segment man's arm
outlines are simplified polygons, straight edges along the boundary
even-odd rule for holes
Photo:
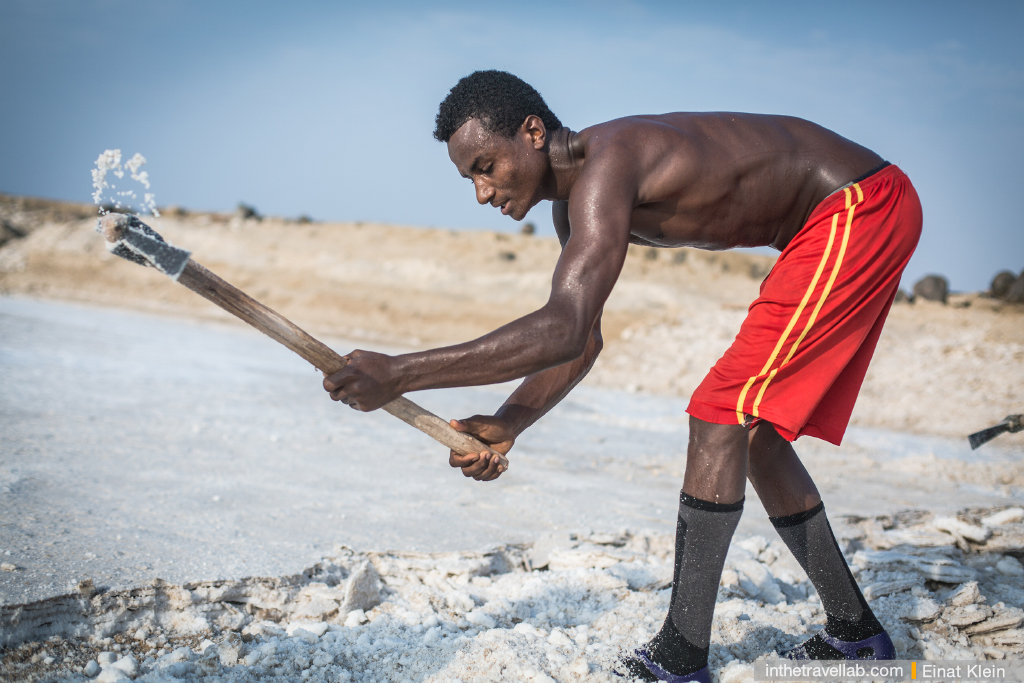
[[[581,359],[590,345],[595,324],[622,268],[629,242],[630,220],[637,194],[636,173],[614,155],[591,159],[575,186],[567,211],[573,227],[554,272],[551,295],[545,306],[484,336],[464,344],[394,357],[355,351],[346,369],[324,380],[332,396],[360,410],[374,410],[405,392],[425,389],[497,383],[537,373]]]
[[[470,433],[502,454],[507,454],[513,446],[517,437],[561,401],[586,375],[592,367],[603,346],[599,316],[592,331],[587,348],[581,358],[528,376],[496,412],[493,416],[479,415],[452,422],[453,428]],[[500,477],[496,458],[487,458],[484,453],[461,455],[453,451],[450,454],[450,465],[461,469],[464,475],[484,482]],[[568,201],[555,201],[552,207],[553,224],[563,250],[571,233],[568,214]]]
[[[556,405],[583,379],[593,366],[603,347],[602,339],[600,314],[594,325],[585,351],[578,359],[528,376],[504,403],[494,415],[506,423],[515,437],[522,433]],[[552,206],[552,221],[563,250],[571,235],[569,216],[569,206],[567,201],[555,201]]]

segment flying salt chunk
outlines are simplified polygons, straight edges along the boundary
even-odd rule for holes
[[[105,179],[107,172],[112,172],[119,178],[123,176],[123,171],[120,170],[121,152],[119,149],[113,150],[108,149],[99,155],[95,163],[96,168],[92,170],[93,186],[95,190],[93,197],[94,203],[100,203],[103,195],[103,189],[109,187]]]
[[[150,186],[148,179],[148,173],[144,171],[139,171],[142,165],[146,164],[146,160],[140,153],[135,153],[132,158],[125,162],[124,166],[129,172],[132,179],[143,184],[148,190]]]

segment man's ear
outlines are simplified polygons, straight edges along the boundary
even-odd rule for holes
[[[540,150],[544,148],[547,141],[547,133],[545,125],[541,119],[535,115],[529,115],[524,121],[521,128],[522,132],[529,136],[530,142],[536,150]]]

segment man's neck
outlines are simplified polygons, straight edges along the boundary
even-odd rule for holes
[[[549,145],[549,158],[551,170],[551,184],[549,190],[549,199],[556,201],[561,200],[568,200],[573,186],[583,167],[584,159],[580,149],[575,144],[575,133],[567,127],[562,127],[553,135]]]

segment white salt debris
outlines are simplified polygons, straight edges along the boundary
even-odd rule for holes
[[[1020,561],[1013,557],[1007,556],[1000,560],[995,566],[997,571],[1006,576],[1019,577],[1024,577],[1024,565],[1022,565]]]
[[[120,180],[126,171],[131,179],[137,182],[147,190],[151,188],[148,172],[140,170],[147,160],[138,152],[121,165],[122,154],[120,149],[112,150],[108,149],[99,155],[92,170],[93,201],[97,204],[102,204],[107,190],[116,190],[116,185],[107,182],[107,174],[111,173]],[[132,208],[132,204],[128,202],[129,199],[136,200],[137,196],[135,191],[129,188],[115,192],[110,198],[115,209]],[[143,201],[136,207],[140,213],[148,213],[159,217],[159,212],[156,207],[154,193],[148,192],[143,194]],[[102,208],[100,214],[107,213],[106,208]]]
[[[962,521],[954,517],[936,517],[933,523],[934,527],[941,531],[945,531],[955,536],[959,536],[971,541],[982,542],[986,540],[991,535],[991,531],[987,526],[971,524]]]
[[[96,593],[87,604],[96,611],[80,620],[54,619],[53,611],[71,614],[61,605],[0,607],[0,633],[31,633],[33,638],[96,636],[107,650],[124,646],[121,656],[106,651],[80,671],[99,680],[167,681],[172,678],[248,682],[278,679],[312,681],[558,681],[563,683],[622,681],[612,673],[618,658],[655,635],[668,609],[674,546],[673,537],[639,533],[594,534],[587,532],[546,540],[541,547],[511,546],[480,553],[356,553],[343,547],[299,576],[169,585],[162,582],[132,591]],[[899,657],[919,659],[1018,659],[1024,657],[1024,588],[1017,572],[1024,569],[1013,555],[932,543],[926,531],[935,528],[932,515],[914,514],[900,518],[849,520],[836,526],[840,542],[873,610],[892,636]],[[752,681],[754,660],[775,658],[820,630],[826,621],[819,599],[782,541],[754,536],[732,544],[719,589],[709,656],[713,679],[720,683]],[[893,531],[924,540],[923,545],[892,545]],[[121,645],[102,639],[123,632]]]
[[[980,519],[981,524],[990,527],[1019,522],[1024,521],[1024,508],[1020,507],[1012,507],[984,517]]]

